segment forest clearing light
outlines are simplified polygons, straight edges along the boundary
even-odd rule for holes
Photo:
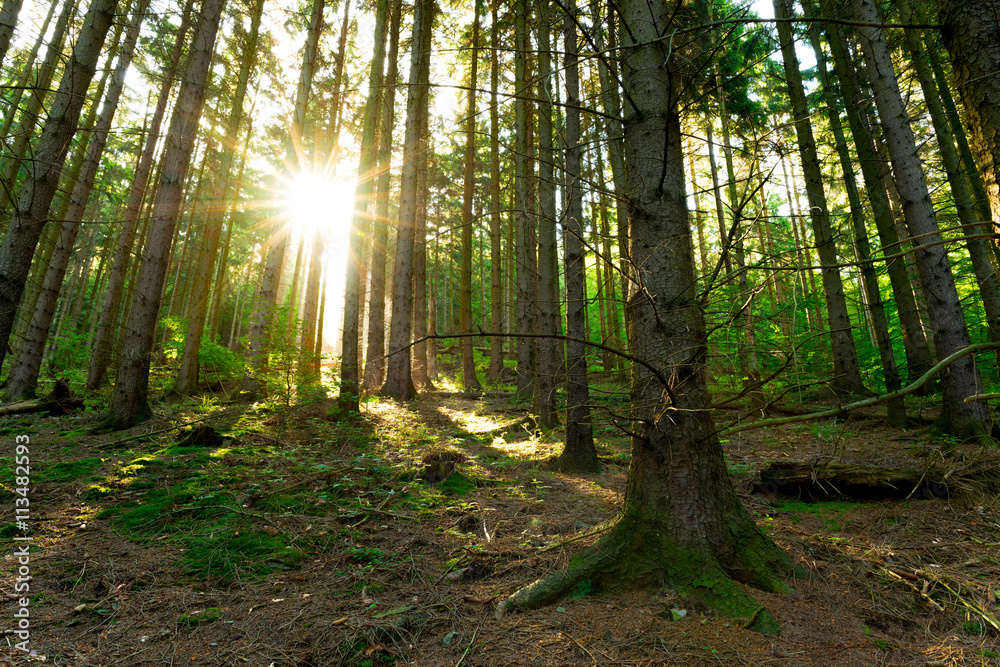
[[[346,264],[350,228],[353,214],[356,179],[337,178],[321,173],[304,171],[286,186],[284,208],[288,216],[288,231],[296,237],[310,239],[318,232],[323,234],[325,248],[322,261],[325,269],[324,289],[326,294],[326,305],[323,334],[325,345],[334,345],[340,340],[345,278],[343,268]]]

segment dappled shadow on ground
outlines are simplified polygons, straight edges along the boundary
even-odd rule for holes
[[[559,432],[544,436],[509,426],[524,418],[523,409],[500,400],[432,393],[406,405],[382,401],[365,403],[358,423],[330,424],[321,403],[288,412],[270,406],[249,406],[211,423],[233,440],[216,449],[178,448],[176,432],[162,430],[192,416],[176,413],[135,431],[147,436],[115,445],[123,436],[88,436],[72,418],[5,421],[11,444],[17,431],[31,430],[33,471],[32,646],[56,665],[555,665],[859,665],[996,664],[1000,651],[987,619],[997,615],[1000,526],[993,505],[939,501],[815,503],[750,495],[755,473],[769,460],[795,457],[907,458],[935,445],[918,432],[890,431],[869,422],[788,427],[744,434],[727,443],[729,466],[746,507],[803,570],[796,599],[751,591],[783,625],[780,637],[761,636],[663,590],[595,595],[584,586],[558,605],[494,620],[496,599],[566,564],[619,509],[625,482],[626,439],[599,428],[598,447],[609,464],[598,476],[553,474],[543,464],[561,449]],[[445,479],[433,486],[419,480],[424,458],[430,449],[457,451],[462,459]],[[0,526],[13,518],[12,474],[5,459]],[[4,558],[2,593],[13,592],[13,560]],[[8,600],[2,613],[10,620],[15,604]]]

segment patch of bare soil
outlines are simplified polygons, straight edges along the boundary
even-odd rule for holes
[[[541,437],[521,425],[523,410],[501,400],[435,393],[403,406],[385,402],[367,403],[359,424],[330,423],[321,405],[286,413],[224,414],[209,422],[229,439],[220,447],[173,449],[178,432],[162,430],[194,419],[182,413],[124,436],[152,433],[118,445],[123,436],[87,436],[78,418],[25,417],[8,424],[0,462],[4,487],[0,527],[14,521],[12,452],[18,429],[32,431],[31,658],[7,648],[0,660],[80,666],[198,665],[323,666],[682,665],[1000,665],[998,629],[989,624],[1000,615],[1000,520],[989,498],[854,501],[837,497],[825,502],[753,494],[756,472],[774,460],[828,460],[918,464],[940,448],[919,431],[892,431],[871,420],[799,425],[743,433],[726,444],[730,471],[749,511],[798,564],[797,598],[750,591],[782,625],[780,636],[762,636],[662,589],[598,595],[584,587],[556,606],[495,620],[493,606],[502,597],[567,563],[617,511],[624,492],[629,444],[604,424],[596,425],[604,472],[581,476],[551,473],[545,463],[560,450],[560,432]],[[16,567],[11,529],[5,528],[0,628],[14,645]],[[241,538],[254,535],[266,546],[270,535],[299,554],[294,560],[237,553]],[[165,504],[146,526],[127,523],[127,513],[157,501]],[[197,484],[197,491],[168,503],[162,494]]]

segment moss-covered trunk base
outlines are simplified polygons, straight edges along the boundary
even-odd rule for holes
[[[707,541],[682,546],[656,526],[626,512],[594,546],[574,558],[567,570],[546,576],[519,590],[500,603],[495,610],[498,619],[513,610],[538,608],[557,601],[584,586],[596,592],[616,592],[647,587],[672,589],[681,597],[696,598],[721,615],[732,618],[743,625],[767,634],[777,634],[779,628],[774,619],[740,584],[745,584],[770,592],[792,595],[796,592],[782,579],[792,573],[790,558],[753,525],[734,532],[732,536],[740,541],[731,548],[716,552]]]

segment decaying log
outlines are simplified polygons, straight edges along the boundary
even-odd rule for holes
[[[760,472],[760,481],[755,490],[762,493],[818,499],[840,496],[868,499],[873,498],[943,498],[955,495],[956,491],[964,493],[980,488],[994,488],[1000,481],[996,463],[980,460],[973,463],[956,463],[949,468],[945,461],[920,468],[889,468],[859,463],[829,462],[775,462]]]
[[[19,414],[45,413],[49,416],[65,415],[74,410],[82,409],[84,405],[84,400],[73,395],[66,380],[57,380],[52,393],[47,397],[21,401],[0,406],[0,416],[5,416]]]

